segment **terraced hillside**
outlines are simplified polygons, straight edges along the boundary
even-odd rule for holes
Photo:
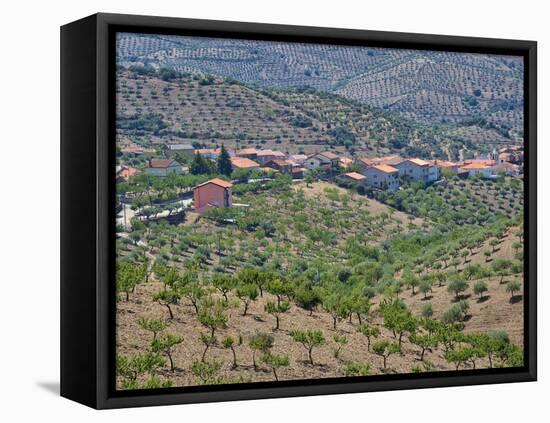
[[[119,34],[117,42],[118,63],[125,67],[137,64],[146,64],[159,68],[163,67],[189,73],[233,78],[240,81],[267,87],[289,88],[310,87],[325,92],[337,93],[365,104],[395,112],[402,116],[426,122],[460,122],[473,116],[483,117],[483,126],[494,126],[507,136],[521,140],[523,121],[523,64],[522,59],[508,56],[342,46],[218,39],[212,38]]]
[[[495,146],[507,144],[512,141],[494,128],[445,124],[430,125],[398,117],[337,95],[324,93],[311,89],[286,90],[248,86],[232,80],[187,74],[177,75],[162,70],[158,72],[143,66],[119,70],[117,81],[117,125],[120,141],[127,139],[144,144],[186,140],[210,147],[223,144],[231,148],[257,147],[278,149],[290,153],[301,151],[308,153],[328,149],[351,154],[356,151],[374,156],[394,153],[427,158],[457,159],[460,149],[475,152],[488,152]]]
[[[430,217],[420,218],[394,209],[378,201],[324,182],[291,184],[283,181],[264,185],[238,184],[234,201],[249,206],[214,210],[191,223],[175,227],[164,223],[135,224],[131,232],[116,241],[119,258],[117,317],[118,388],[177,386],[451,370],[521,365],[523,336],[522,293],[522,233],[520,214],[508,218],[489,208],[490,218],[480,224],[440,224]],[[491,195],[498,185],[464,186],[469,195]],[[300,338],[300,330],[319,336],[310,356]],[[138,363],[155,359],[155,366],[132,371]],[[126,275],[133,275],[134,283],[127,283]],[[514,192],[504,186],[509,198]]]

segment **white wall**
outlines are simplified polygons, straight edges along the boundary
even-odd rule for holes
[[[124,422],[196,421],[213,422],[279,422],[283,419],[299,422],[396,421],[497,422],[543,421],[542,413],[548,410],[549,372],[542,351],[548,356],[549,310],[547,283],[550,279],[548,249],[541,244],[539,283],[539,329],[540,382],[533,383],[318,397],[127,410],[97,413],[58,397],[52,391],[58,382],[59,228],[59,26],[97,11],[368,29],[539,40],[539,151],[541,157],[550,158],[548,122],[542,118],[550,113],[548,99],[550,67],[548,13],[540,0],[492,1],[466,0],[450,2],[418,0],[387,1],[319,0],[312,2],[289,0],[266,1],[222,0],[198,1],[148,0],[93,0],[48,2],[19,0],[3,2],[1,32],[2,135],[3,179],[1,218],[4,223],[1,240],[2,256],[1,292],[2,344],[0,351],[2,367],[0,420],[13,422],[38,420]],[[550,183],[550,166],[540,168],[540,215],[548,214],[550,197],[543,191]],[[539,239],[550,239],[549,223],[541,219]],[[20,172],[21,159],[27,164],[25,172]]]

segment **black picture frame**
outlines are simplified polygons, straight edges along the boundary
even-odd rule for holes
[[[531,381],[537,378],[536,306],[537,278],[536,248],[537,228],[536,168],[537,110],[537,42],[510,40],[356,30],[217,21],[109,14],[99,13],[61,27],[61,395],[96,409],[299,396]],[[118,391],[114,389],[115,296],[113,283],[115,222],[114,213],[114,150],[114,35],[117,31],[208,36],[337,44],[521,55],[525,58],[525,280],[524,311],[525,359],[523,368],[390,375],[320,380],[307,380],[214,386],[201,386],[150,390]]]

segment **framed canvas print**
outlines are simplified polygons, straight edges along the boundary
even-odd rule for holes
[[[536,42],[104,14],[96,14],[61,28],[62,275],[61,280],[61,392],[66,397],[96,408],[106,408],[525,381],[536,380]]]

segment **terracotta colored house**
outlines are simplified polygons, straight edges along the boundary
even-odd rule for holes
[[[208,210],[210,207],[232,207],[232,184],[226,181],[216,178],[215,178],[197,186],[193,189],[194,195],[194,207],[197,212],[201,214]]]
[[[119,166],[117,166],[116,171],[117,178],[117,182],[122,182],[126,181],[131,177],[138,173],[138,169],[129,166],[123,165]]]

